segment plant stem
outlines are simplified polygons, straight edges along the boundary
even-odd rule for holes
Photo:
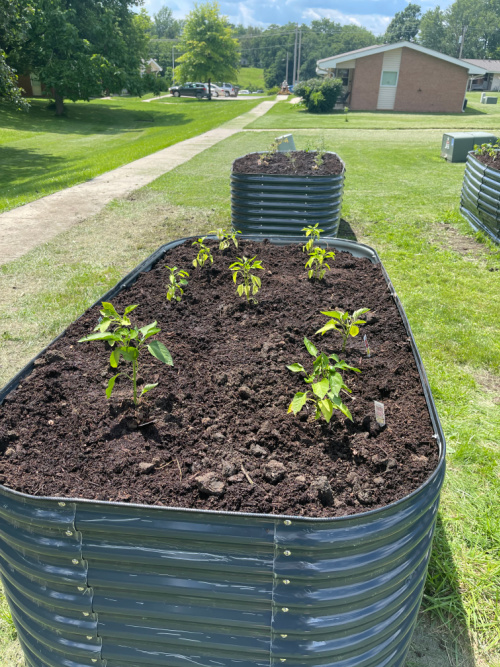
[[[138,403],[137,396],[137,360],[133,360],[132,362],[133,372],[132,383],[133,381],[133,397],[134,403],[137,407]]]

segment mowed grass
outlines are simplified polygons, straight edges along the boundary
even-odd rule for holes
[[[5,105],[0,105],[0,212],[7,210],[83,181],[166,147],[216,127],[254,107],[260,100],[246,100],[237,104],[208,104],[194,100],[188,105],[166,105],[156,101],[146,103],[138,98],[114,98],[110,100],[95,100],[90,102],[66,103],[67,115],[58,119],[45,100],[32,100],[30,113],[20,113]]]
[[[241,67],[238,73],[237,79],[234,83],[242,88],[246,88],[252,91],[259,89],[265,90],[266,88],[263,75],[265,71],[261,68],[247,67]]]
[[[417,644],[406,667],[449,664],[455,667],[498,667],[500,663],[500,529],[498,508],[500,504],[500,348],[498,341],[500,302],[500,250],[473,233],[457,213],[464,164],[448,164],[439,157],[442,132],[362,130],[349,129],[342,131],[298,131],[294,136],[299,149],[323,140],[344,159],[347,166],[343,214],[359,240],[377,248],[408,315],[431,384],[448,445],[448,468],[424,601],[428,616],[440,620],[440,639],[447,644],[447,662],[428,661]],[[276,134],[272,132],[243,132],[209,149],[127,199],[113,203],[100,214],[0,269],[0,386],[30,358],[131,268],[166,240],[207,231],[229,221],[229,176],[232,159],[249,152],[267,148]],[[12,650],[12,643],[5,639],[5,650]]]
[[[284,101],[276,105],[264,116],[254,121],[248,128],[265,129],[347,129],[379,129],[384,130],[399,129],[490,130],[500,134],[500,102],[496,105],[486,105],[480,103],[480,92],[467,93],[468,105],[465,112],[456,114],[424,113],[420,114],[383,111],[375,112],[349,111],[346,123],[346,116],[341,110],[326,114],[311,114],[301,106]],[[499,98],[500,94],[492,93]]]

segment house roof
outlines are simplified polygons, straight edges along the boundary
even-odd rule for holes
[[[480,67],[484,69],[489,73],[500,73],[500,60],[495,60],[473,59],[462,59],[466,62],[477,67]]]
[[[353,60],[359,57],[364,57],[381,53],[405,47],[468,69],[469,74],[482,74],[486,73],[486,69],[478,65],[474,62],[462,60],[443,54],[439,52],[408,41],[401,41],[393,44],[377,45],[371,46],[340,54],[331,57],[318,60],[317,65],[319,72],[335,68],[347,61]]]

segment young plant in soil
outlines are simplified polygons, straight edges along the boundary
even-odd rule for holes
[[[321,234],[324,230],[318,228],[318,223],[313,226],[309,225],[311,226],[303,227],[301,231],[305,232],[306,237],[310,237],[306,244],[302,248],[303,252],[310,252],[314,246],[315,241],[319,240]]]
[[[330,266],[325,260],[335,258],[335,253],[332,251],[328,252],[324,249],[316,246],[308,254],[309,258],[305,264],[305,268],[308,269],[308,278],[313,279],[322,280],[326,273],[326,269],[331,270]]]
[[[359,325],[363,325],[367,322],[358,318],[371,309],[368,308],[362,308],[353,312],[353,314],[349,315],[348,311],[321,311],[321,314],[325,315],[331,318],[323,327],[315,333],[324,335],[327,331],[334,330],[340,331],[343,338],[342,351],[345,352],[347,340],[348,340],[349,336],[354,337],[358,335],[359,331]]]
[[[135,405],[139,405],[139,399],[147,392],[156,387],[158,383],[144,385],[138,399],[137,392],[138,358],[147,340],[161,331],[156,321],[140,328],[132,326],[128,314],[135,309],[137,305],[126,306],[123,316],[119,314],[110,302],[102,302],[101,318],[94,330],[99,332],[84,337],[77,342],[107,341],[112,348],[109,362],[112,368],[117,368],[121,357],[132,364],[132,376],[125,373],[118,373],[109,380],[105,395],[109,399],[113,390],[116,380],[120,375],[124,375],[132,381],[133,391],[133,400]],[[151,355],[168,365],[172,366],[173,362],[169,351],[159,340],[152,340],[146,346]]]
[[[208,232],[212,235],[216,235],[218,240],[220,241],[219,245],[219,249],[222,251],[230,247],[230,243],[232,242],[237,249],[238,245],[237,235],[242,233],[232,228],[228,230],[223,228],[219,228],[219,229]]]
[[[258,301],[254,298],[250,299],[251,294],[253,298],[257,294],[261,286],[261,279],[257,276],[251,273],[254,269],[264,270],[260,260],[256,260],[256,256],[249,258],[245,257],[238,257],[236,261],[228,267],[233,271],[233,280],[237,287],[237,293],[240,297],[245,295],[248,303],[251,299],[256,305]],[[243,282],[237,284],[240,273]]]
[[[208,260],[212,265],[213,261],[213,257],[211,253],[210,248],[204,244],[205,238],[207,237],[201,237],[196,241],[192,243],[193,246],[197,246],[198,250],[196,258],[193,260],[193,264],[194,268],[202,268]]]
[[[314,357],[313,370],[309,375],[302,365],[297,362],[286,367],[293,372],[302,372],[306,374],[304,381],[311,386],[313,396],[309,397],[309,391],[296,393],[291,402],[287,412],[299,413],[308,401],[313,403],[315,407],[315,419],[323,418],[329,423],[335,410],[339,410],[352,421],[352,416],[349,410],[340,397],[341,391],[352,393],[345,384],[339,370],[349,370],[360,373],[359,369],[350,366],[334,354],[328,355],[319,352],[312,342],[305,337],[304,344],[308,352]]]
[[[322,139],[316,153],[314,160],[316,169],[318,169],[323,163],[324,158],[326,151],[325,142],[324,144],[324,139]]]
[[[480,145],[474,145],[474,154],[481,156],[489,156],[492,160],[496,161],[500,153],[500,141],[498,141],[494,144],[490,143],[484,143]]]
[[[169,302],[174,299],[180,303],[182,296],[184,293],[183,287],[188,284],[187,278],[189,277],[189,273],[183,270],[179,270],[175,267],[164,266],[170,271],[169,280],[170,284],[167,290],[166,297]],[[177,290],[180,294],[176,295]]]

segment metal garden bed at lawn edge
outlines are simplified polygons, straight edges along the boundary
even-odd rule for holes
[[[481,162],[470,152],[467,159],[461,195],[460,211],[475,229],[482,231],[494,241],[500,244],[500,171],[486,166]]]
[[[333,237],[337,235],[340,221],[345,171],[345,166],[342,160],[343,172],[335,176],[260,174],[231,173],[231,218],[233,227],[245,234],[257,234],[281,236],[300,235],[303,227],[316,224],[322,229],[325,236]]]
[[[420,488],[395,503],[357,515],[327,519],[195,510],[77,499],[33,497],[0,486],[0,572],[28,667],[179,667],[197,665],[205,667],[270,667],[283,664],[293,667],[403,667],[421,601],[445,467],[445,442],[428,383],[405,313],[384,270],[388,286],[400,312],[411,343],[440,452],[438,468]],[[140,273],[149,270],[183,239],[162,247],[98,301],[107,300],[136,281]],[[324,244],[380,263],[375,250],[361,244],[337,239],[322,239]],[[33,368],[33,360],[0,393],[0,403]],[[269,239],[280,244],[304,240],[293,237]]]

